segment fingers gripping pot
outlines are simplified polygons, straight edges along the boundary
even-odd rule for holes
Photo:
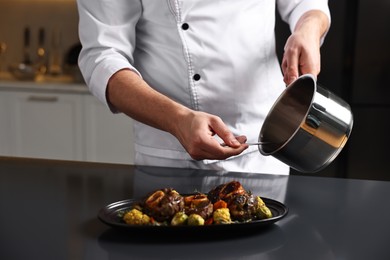
[[[328,166],[337,156],[341,151],[346,143],[351,133],[353,124],[353,117],[350,106],[343,100],[328,90],[318,85],[314,77],[309,74],[301,76],[289,86],[285,90],[279,97],[269,112],[260,131],[259,138],[259,142],[265,143],[258,146],[260,153],[264,155],[271,155],[281,161],[293,168],[301,172],[316,172]]]

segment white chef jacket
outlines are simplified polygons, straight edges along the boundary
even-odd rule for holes
[[[257,141],[262,124],[269,110],[284,88],[283,78],[276,54],[274,30],[275,20],[275,7],[277,6],[282,18],[293,28],[302,14],[309,10],[316,9],[322,10],[330,18],[327,0],[114,0],[78,0],[80,39],[83,47],[79,59],[80,68],[90,91],[108,106],[106,95],[107,82],[113,74],[119,70],[129,68],[139,74],[151,87],[190,108],[219,116],[235,135],[246,135],[250,142]],[[264,157],[257,151],[257,147],[251,146],[240,155],[223,161],[204,160],[194,161],[175,137],[168,133],[134,121],[136,164],[149,164],[163,166],[204,168],[267,173],[288,174],[290,168],[270,156]]]

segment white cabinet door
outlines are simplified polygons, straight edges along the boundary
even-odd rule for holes
[[[9,95],[4,94],[0,91],[0,155],[10,155],[12,150],[11,148],[12,146],[11,142],[12,134],[11,128],[12,120],[9,111],[10,104]]]
[[[9,126],[13,136],[8,137],[11,145],[10,150],[11,155],[27,157],[73,160],[80,160],[83,158],[82,129],[82,96],[75,94],[43,93],[37,92],[16,92],[1,92],[2,98],[7,98],[8,103],[7,112],[12,121]]]
[[[38,91],[18,91],[2,90],[0,94],[0,155],[69,160],[79,160],[99,162],[133,164],[134,160],[133,128],[132,119],[122,114],[113,114],[100,102],[94,97],[88,94],[73,93],[65,93]]]
[[[132,119],[131,119],[123,114],[114,114],[103,104],[94,97],[90,95],[85,95],[85,119],[86,133],[85,137],[86,145],[86,161],[106,162],[115,163],[134,164],[134,148]]]

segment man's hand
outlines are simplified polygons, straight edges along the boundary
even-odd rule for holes
[[[241,136],[235,137],[219,117],[202,112],[192,111],[178,124],[178,131],[175,132],[175,135],[192,158],[196,160],[209,159],[216,159],[221,160],[241,153],[249,147],[246,143],[246,136]],[[214,134],[220,137],[226,145],[222,146],[216,138],[214,138]]]
[[[320,52],[320,44],[321,38],[328,29],[329,25],[329,21],[326,15],[322,11],[314,10],[305,13],[298,21],[294,31],[288,39],[285,45],[282,63],[282,69],[284,76],[284,80],[287,85],[291,83],[301,75],[310,73],[316,77],[320,72],[321,67]]]

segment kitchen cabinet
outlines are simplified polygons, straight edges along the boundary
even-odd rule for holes
[[[2,98],[7,100],[3,105],[2,110],[8,113],[5,128],[7,148],[10,155],[19,156],[44,158],[59,159],[67,159],[76,160],[82,158],[82,131],[81,127],[82,121],[82,116],[80,113],[82,110],[82,100],[80,95],[68,94],[62,94],[27,92],[1,92]]]
[[[39,158],[86,161],[129,164],[134,162],[133,158],[134,154],[132,128],[132,120],[122,114],[112,114],[107,108],[88,92],[85,86],[78,88],[54,86],[46,89],[36,84],[25,83],[12,87],[3,87],[0,83],[0,155],[18,156]]]
[[[0,97],[0,154],[11,154],[11,149],[9,140],[11,131],[10,126],[10,116],[8,112],[7,113],[9,105],[9,104],[7,95],[3,95],[1,92]]]
[[[84,95],[85,107],[84,111],[85,115],[85,129],[86,161],[104,161],[118,163],[134,163],[133,154],[134,154],[133,141],[132,119],[131,119],[123,114],[112,114],[107,107],[91,95]]]

